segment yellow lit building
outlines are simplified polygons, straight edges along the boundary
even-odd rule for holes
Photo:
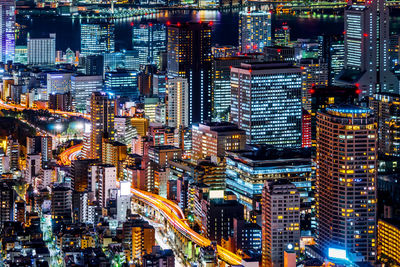
[[[148,129],[149,125],[149,120],[146,118],[132,118],[131,121],[132,125],[137,129],[137,133],[141,136],[146,136],[147,134]]]
[[[399,223],[396,223],[392,220],[388,220],[378,220],[378,243],[377,254],[378,258],[381,262],[389,264],[391,263],[395,264],[400,265],[400,230]]]

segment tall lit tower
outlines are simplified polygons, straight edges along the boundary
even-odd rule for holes
[[[345,11],[345,28],[344,32],[345,36],[345,58],[344,69],[338,79],[338,83],[357,84],[362,92],[362,96],[372,96],[373,93],[380,92],[385,92],[398,93],[399,85],[397,78],[391,72],[389,68],[389,11],[385,0],[377,0],[369,1],[363,2],[349,1],[349,4]]]
[[[83,56],[92,55],[100,55],[104,53],[109,53],[114,52],[115,48],[114,28],[114,24],[110,23],[101,22],[95,23],[81,24],[81,53]]]
[[[168,74],[170,78],[179,76],[187,79],[189,86],[189,104],[187,108],[189,111],[189,124],[199,122],[210,120],[211,116],[211,61],[212,57],[211,48],[211,25],[208,23],[176,23],[178,24],[168,26],[168,43],[167,48],[168,56]]]
[[[377,166],[377,128],[374,117],[370,109],[347,105],[327,107],[325,112],[318,113],[317,122],[317,148],[316,152],[317,170],[317,198],[318,240],[320,247],[324,252],[331,247],[347,250],[347,252],[360,253],[367,261],[374,262],[376,255],[376,204],[377,196],[376,188]]]
[[[91,98],[91,126],[90,145],[89,158],[93,159],[97,159],[101,158],[102,154],[102,138],[107,137],[113,139],[114,131],[115,100],[109,94],[102,92],[93,92]]]
[[[245,53],[259,52],[263,52],[263,47],[272,45],[271,28],[271,13],[267,11],[245,11],[239,13],[239,40],[240,52]]]
[[[0,0],[0,34],[1,40],[0,45],[1,61],[5,63],[9,60],[14,60],[15,48],[15,0]]]

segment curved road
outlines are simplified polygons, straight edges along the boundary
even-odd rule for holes
[[[210,245],[211,241],[191,229],[186,220],[184,214],[177,204],[158,195],[133,188],[132,187],[131,192],[135,198],[140,200],[146,203],[154,209],[160,212],[168,221],[177,230],[186,237],[201,247],[206,247]],[[75,160],[77,155],[79,154],[82,148],[83,144],[78,144],[66,150],[60,154],[60,159],[59,163],[65,165],[70,165],[72,160]],[[218,254],[219,258],[231,265],[239,265],[242,261],[241,257],[220,246],[217,246]]]

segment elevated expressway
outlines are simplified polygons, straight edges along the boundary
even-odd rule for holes
[[[207,247],[211,245],[211,241],[191,229],[186,220],[184,214],[178,205],[172,201],[155,194],[133,188],[131,190],[133,199],[143,205],[145,205],[153,210],[158,212],[169,224],[174,229],[187,239],[193,242],[200,247]],[[241,257],[220,246],[217,246],[217,254],[219,259],[230,265],[240,265],[242,261]],[[75,160],[82,148],[82,144],[78,144],[68,149],[61,153],[59,163],[65,165],[70,165],[72,160]]]

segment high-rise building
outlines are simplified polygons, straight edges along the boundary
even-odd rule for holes
[[[262,53],[265,46],[272,46],[271,21],[271,13],[268,11],[260,11],[244,11],[239,13],[239,45],[241,53],[251,53],[258,52]]]
[[[25,180],[28,183],[33,183],[33,178],[37,177],[39,174],[40,169],[41,171],[41,155],[39,154],[28,154],[27,157],[26,161]]]
[[[379,0],[375,1],[357,2],[353,4],[351,0],[345,11],[345,39],[344,43],[345,47],[345,59],[344,70],[337,81],[338,84],[357,84],[362,92],[362,96],[372,96],[373,93],[382,92],[398,93],[399,87],[398,79],[391,73],[389,61],[389,12],[386,0]]]
[[[225,157],[227,151],[242,150],[245,148],[246,139],[246,135],[244,130],[238,129],[237,125],[226,122],[222,122],[220,123],[207,123],[195,125],[192,126],[192,158],[196,159],[210,157]]]
[[[104,56],[102,55],[87,55],[85,59],[85,73],[86,75],[95,76],[103,76],[104,74]]]
[[[189,108],[188,110],[189,102],[189,86],[186,78],[177,77],[169,79],[168,78],[167,85],[167,125],[171,127],[189,127]]]
[[[378,144],[379,152],[385,155],[399,157],[400,155],[400,95],[393,94],[387,93],[378,93],[370,97],[370,106],[375,112],[375,116],[377,117],[378,127]]]
[[[6,154],[9,158],[10,166],[10,170],[13,171],[19,170],[20,166],[20,145],[18,141],[19,140],[17,140],[10,138],[8,140],[7,146],[7,150]]]
[[[231,102],[231,94],[230,73],[232,67],[239,67],[241,63],[248,62],[253,62],[257,60],[253,58],[245,56],[234,56],[230,57],[224,57],[214,58],[212,62],[212,82],[211,97],[212,121],[229,121],[230,108]]]
[[[115,96],[121,98],[125,100],[133,100],[137,99],[139,95],[138,86],[138,73],[135,71],[117,70],[119,71],[105,73],[105,90]]]
[[[128,146],[129,149],[132,145],[132,142],[133,138],[137,137],[138,134],[136,128],[132,125],[130,117],[115,117],[114,122],[115,135],[114,136],[116,141],[120,142]]]
[[[295,185],[284,179],[266,183],[263,189],[262,212],[262,266],[283,266],[284,260],[284,252],[286,248],[299,248],[300,238],[300,195]]]
[[[48,95],[55,93],[63,94],[71,91],[71,79],[72,73],[56,72],[52,73],[48,73],[47,76],[47,91]]]
[[[28,37],[27,46],[28,52],[27,50],[28,58],[28,64],[33,65],[52,65],[56,63],[56,34],[51,33],[48,38],[32,38]]]
[[[94,164],[89,167],[89,175],[91,182],[92,187],[91,190],[94,193],[95,201],[97,201],[102,208],[105,208],[108,200],[110,199],[111,191],[112,190],[117,188],[117,170],[115,166],[108,164]]]
[[[167,48],[168,54],[168,77],[181,77],[187,79],[189,86],[189,104],[186,108],[189,112],[189,124],[193,123],[206,121],[211,118],[211,61],[212,57],[211,50],[211,26],[206,23],[187,23],[183,24],[180,23],[168,26],[168,44]]]
[[[230,121],[246,131],[247,143],[252,144],[267,144],[285,147],[301,147],[302,139],[301,141],[302,129],[301,125],[302,115],[302,105],[301,101],[302,87],[302,70],[287,63],[254,63],[246,64],[242,63],[240,67],[231,69],[231,117]]]
[[[102,141],[103,137],[105,137],[113,139],[114,135],[114,125],[115,103],[115,99],[107,93],[101,92],[93,92],[91,98],[91,124],[90,145],[89,158],[93,159],[97,159],[101,158],[102,152]]]
[[[12,184],[4,179],[4,180],[0,181],[0,201],[3,205],[0,205],[0,224],[1,228],[3,226],[5,222],[12,221],[14,220],[14,207],[15,201],[17,197],[17,194],[13,188],[13,184]]]
[[[337,77],[344,67],[345,54],[344,41],[344,35],[325,35],[321,37],[321,56],[323,60],[328,66],[328,84],[331,85],[334,83],[336,77]]]
[[[27,143],[26,147],[27,151],[27,154],[41,154],[42,158],[42,163],[47,162],[52,159],[52,137],[50,136],[35,136],[33,137],[27,137]]]
[[[73,105],[76,111],[83,112],[87,111],[90,106],[90,98],[92,93],[101,91],[103,88],[103,81],[102,76],[98,75],[94,76],[88,76],[76,74],[71,76],[71,90],[73,98]]]
[[[69,224],[72,222],[72,190],[64,184],[60,184],[52,188],[51,199],[51,213],[52,217],[53,227],[59,227],[62,223]]]
[[[48,108],[52,110],[68,111],[72,111],[72,99],[70,91],[65,93],[53,93],[49,94],[48,103]]]
[[[15,0],[1,0],[0,3],[0,36],[1,40],[0,44],[1,62],[5,63],[10,60],[14,60],[15,48],[15,7]]]
[[[148,64],[160,65],[160,52],[166,49],[166,26],[163,24],[150,22],[146,24],[142,23],[133,26],[132,42],[133,48],[135,55],[134,65],[136,70],[139,70],[141,66]]]
[[[326,253],[328,249],[332,247],[358,253],[363,256],[366,261],[374,262],[376,257],[376,205],[377,197],[376,193],[377,165],[377,133],[375,120],[370,109],[347,105],[327,107],[325,112],[318,113],[317,124],[317,150],[316,157],[317,167],[316,171],[317,183],[317,197],[318,243],[322,251]]]
[[[100,55],[104,53],[109,53],[114,52],[115,48],[114,29],[114,24],[110,23],[101,22],[97,23],[93,23],[81,24],[81,55],[85,56],[90,55]]]

